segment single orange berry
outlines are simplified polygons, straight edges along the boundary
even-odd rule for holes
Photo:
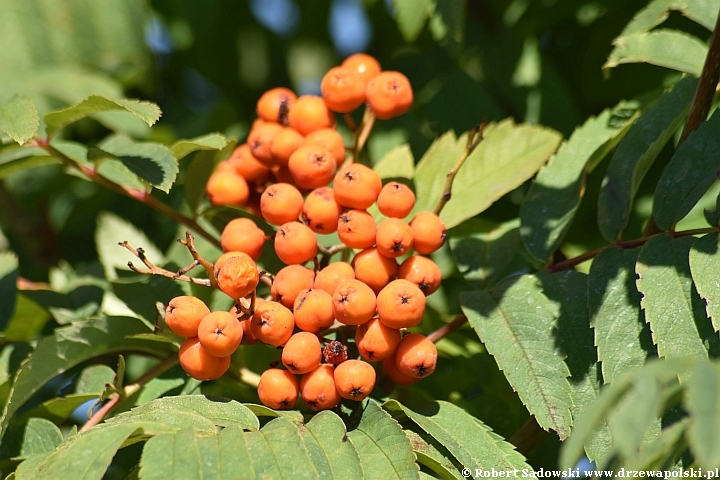
[[[262,184],[267,181],[270,172],[268,167],[253,156],[249,146],[246,144],[242,144],[234,150],[232,154],[225,163],[232,167],[238,175],[242,176],[247,182],[257,184]]]
[[[265,405],[276,410],[285,410],[293,408],[297,402],[299,391],[299,385],[296,377],[288,371],[274,368],[265,371],[261,376],[258,385],[258,395],[261,402]]]
[[[323,147],[318,145],[306,145],[297,149],[290,157],[288,164],[288,168],[297,186],[304,189],[311,189],[326,186],[332,181],[336,170],[336,161],[332,153]]]
[[[334,114],[330,111],[321,97],[310,95],[302,95],[291,107],[288,116],[288,125],[303,135],[307,135],[319,129],[334,127],[336,122]]]
[[[337,365],[344,362],[348,359],[347,348],[344,344],[336,340],[333,340],[326,345],[323,350],[323,355],[326,363],[334,365]]]
[[[279,226],[298,219],[304,203],[302,195],[299,190],[292,185],[287,183],[277,183],[267,187],[261,197],[260,206],[262,215],[265,220],[274,225]]]
[[[380,222],[377,227],[376,238],[376,245],[379,252],[383,255],[388,257],[395,258],[405,255],[412,248],[414,239],[413,232],[408,224],[402,220],[397,218],[388,218]]]
[[[334,368],[332,365],[324,364],[303,376],[300,381],[300,392],[308,408],[314,411],[319,411],[332,408],[339,404],[342,398],[337,391],[334,378]]]
[[[373,78],[380,74],[382,70],[378,61],[373,57],[364,53],[357,53],[348,57],[342,62],[341,66],[354,70],[359,73],[365,85]]]
[[[294,129],[288,127],[279,132],[274,138],[270,145],[270,152],[274,163],[287,166],[290,157],[304,142],[304,137]]]
[[[398,272],[398,278],[404,279],[416,284],[423,293],[428,296],[438,290],[442,280],[442,274],[436,263],[431,259],[417,255],[413,255],[404,260],[400,266]]]
[[[395,259],[380,254],[377,248],[367,248],[356,254],[352,261],[352,265],[355,272],[355,278],[366,284],[374,291],[376,295],[391,281],[397,277],[398,269],[398,264]]]
[[[224,254],[215,262],[214,271],[219,288],[225,293],[235,300],[247,296],[255,290],[259,282],[259,272],[255,263],[250,256],[242,252],[229,252]]]
[[[360,360],[351,359],[346,361],[335,367],[334,376],[336,388],[341,397],[352,400],[359,401],[364,399],[371,393],[374,387],[376,379],[376,375],[375,371],[371,365]]]
[[[232,205],[239,206],[243,205],[247,202],[249,195],[249,188],[245,179],[233,170],[221,170],[213,173],[210,177],[206,186],[206,193],[209,200],[213,205]]]
[[[274,244],[275,252],[282,262],[286,264],[301,264],[313,259],[317,253],[318,249],[317,238],[311,229],[304,224],[299,222],[289,222],[282,225],[276,234]]]
[[[283,131],[283,127],[275,123],[265,123],[251,130],[247,138],[247,143],[253,156],[259,161],[268,166],[273,164],[273,158],[271,152],[271,145],[276,137]]]
[[[217,311],[209,314],[204,317],[199,326],[198,333],[198,338],[203,347],[211,354],[220,357],[228,356],[235,352],[242,340],[243,334],[243,329],[241,324],[233,314],[223,311]]]
[[[374,245],[376,240],[376,227],[374,218],[367,212],[363,210],[350,210],[338,216],[337,233],[342,243],[349,247],[361,249],[368,248]]]
[[[337,288],[341,281],[355,279],[354,271],[352,266],[346,262],[339,261],[331,263],[319,271],[315,278],[313,288],[322,290],[328,293],[332,296]]]
[[[296,299],[302,291],[312,288],[315,274],[312,269],[299,265],[290,265],[281,269],[276,275],[271,288],[271,295],[274,301],[281,303],[288,308],[293,308]]]
[[[205,381],[214,380],[222,376],[229,368],[231,360],[229,356],[225,357],[218,357],[211,354],[203,347],[197,337],[190,337],[183,342],[179,350],[178,355],[179,363],[188,375],[198,380]]]
[[[413,192],[407,185],[397,182],[390,182],[382,188],[377,200],[377,205],[380,212],[385,216],[402,219],[409,215],[413,208],[415,203],[415,196]]]
[[[294,302],[294,312],[295,323],[298,328],[306,332],[316,333],[330,326],[334,321],[334,317],[332,295],[323,290],[317,289],[305,289],[298,294]]]
[[[354,163],[339,169],[335,177],[333,186],[335,197],[339,204],[349,208],[364,210],[371,206],[377,199],[382,187],[382,182],[379,175],[367,166],[358,163]]]
[[[376,309],[376,296],[369,286],[357,280],[343,280],[338,286],[333,295],[333,308],[335,317],[338,321],[347,325],[360,325],[368,321],[375,315]]]
[[[410,385],[419,381],[421,379],[407,375],[401,372],[397,364],[396,357],[396,352],[393,354],[383,360],[383,369],[388,377],[397,384],[402,385]]]
[[[366,89],[366,95],[368,103],[378,119],[385,120],[404,114],[410,109],[413,101],[413,93],[411,85],[406,76],[399,72],[389,71],[384,71],[368,82]]]
[[[447,230],[444,224],[436,214],[427,211],[416,214],[410,223],[410,228],[413,230],[414,240],[413,248],[420,254],[431,254],[440,248],[443,244],[447,235]]]
[[[235,251],[243,252],[249,255],[253,260],[257,261],[261,254],[263,246],[265,242],[265,232],[258,227],[252,219],[240,217],[232,220],[224,227],[221,237],[221,244],[224,252]]]
[[[340,66],[332,68],[326,73],[321,82],[321,91],[323,99],[330,110],[340,113],[348,113],[356,109],[365,102],[365,85],[362,78],[358,72],[350,68]]]
[[[305,374],[315,369],[320,365],[322,358],[322,349],[319,339],[315,334],[307,332],[298,332],[291,337],[286,343],[283,348],[281,359],[284,366],[291,372],[295,374]]]
[[[277,347],[282,345],[287,342],[292,335],[294,326],[294,320],[292,312],[287,308],[279,303],[272,301],[261,303],[255,310],[251,324],[251,330],[255,337],[264,343]]]
[[[204,302],[198,298],[193,296],[180,296],[172,299],[166,308],[165,313],[165,322],[172,332],[180,336],[187,337],[197,337],[198,327],[204,316],[208,315],[210,311]]]
[[[338,219],[343,209],[335,200],[332,188],[326,187],[321,187],[310,192],[307,196],[303,205],[302,214],[303,221],[313,232],[321,234],[329,234],[337,231],[338,223]]]
[[[287,119],[288,113],[293,104],[297,99],[295,93],[288,89],[283,87],[277,87],[267,91],[259,98],[256,108],[256,112],[259,117],[265,121],[270,122],[276,122],[282,125],[287,125]]]
[[[377,296],[377,305],[379,318],[386,326],[396,329],[413,327],[420,323],[424,314],[426,303],[425,295],[422,292],[414,283],[402,279],[398,279],[389,283]]]
[[[331,128],[327,128],[314,131],[304,138],[305,145],[318,145],[323,147],[332,153],[337,163],[340,164],[344,161],[346,152],[343,138],[337,130]]]
[[[400,331],[386,326],[379,319],[375,318],[364,324],[359,326],[356,332],[355,338],[359,353],[369,361],[380,361],[392,355],[400,342]]]
[[[395,358],[399,371],[405,375],[416,378],[423,378],[433,373],[437,364],[437,350],[434,343],[421,334],[409,334],[402,338],[397,348]]]

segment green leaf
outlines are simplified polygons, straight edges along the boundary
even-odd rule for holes
[[[447,227],[451,228],[487,209],[492,203],[519,186],[534,175],[555,151],[561,140],[561,134],[548,128],[524,124],[516,125],[510,118],[497,124],[489,124],[484,131],[484,139],[466,160],[456,175],[452,190],[452,196],[441,212],[441,217]],[[434,142],[419,162],[414,180],[417,194],[415,212],[434,209],[444,190],[446,174],[457,162],[466,147],[467,135],[462,135],[458,140],[450,131]]]
[[[75,392],[81,394],[96,394],[98,397],[105,389],[105,383],[113,383],[116,374],[113,369],[106,365],[92,365],[82,371],[76,382]]]
[[[418,463],[429,468],[441,478],[445,480],[461,480],[464,478],[461,472],[452,460],[443,455],[435,446],[432,437],[426,434],[422,436],[412,431],[404,430],[411,444]]]
[[[112,99],[97,95],[91,95],[77,104],[62,110],[50,113],[45,116],[46,132],[48,137],[52,137],[57,132],[66,126],[79,120],[102,112],[119,110],[129,112],[141,119],[150,127],[160,119],[161,112],[158,106],[154,103],[143,101],[123,99]]]
[[[395,17],[400,31],[406,41],[411,42],[415,40],[421,32],[434,5],[433,0],[392,0],[396,15]]]
[[[109,154],[110,158],[120,161],[128,169],[142,180],[168,194],[176,178],[179,170],[177,161],[170,150],[162,144],[146,142],[135,142],[128,137],[121,135],[113,135],[102,142],[97,149],[90,149],[87,155],[89,159],[101,158]]]
[[[17,292],[16,284],[17,282],[19,265],[17,256],[10,251],[0,252],[0,331],[5,331],[9,324],[15,312]]]
[[[259,417],[268,417],[285,418],[296,424],[300,424],[304,422],[302,414],[296,410],[274,410],[263,405],[244,403],[243,405],[249,409],[253,414]]]
[[[46,419],[59,426],[63,425],[76,409],[89,401],[97,399],[101,392],[95,394],[87,394],[89,393],[67,395],[50,399],[33,408],[21,416],[23,418],[37,417]]]
[[[165,263],[165,258],[144,233],[125,220],[109,212],[103,212],[98,216],[95,237],[96,247],[100,261],[103,266],[106,278],[115,281],[118,277],[118,270],[130,271],[127,266],[128,260],[140,265],[140,261],[130,252],[117,244],[126,240],[134,248],[142,248],[150,261],[157,265]]]
[[[685,405],[691,418],[687,436],[693,455],[700,466],[706,470],[712,470],[720,465],[720,365],[716,363],[712,365],[704,361],[698,362],[688,383],[685,395]]]
[[[602,68],[606,70],[627,63],[647,63],[689,73],[699,78],[707,53],[707,46],[697,38],[681,31],[666,29],[660,29],[645,33],[638,33],[616,38],[613,42],[615,46]]]
[[[170,148],[173,156],[178,160],[196,151],[218,151],[224,149],[229,140],[219,133],[211,133],[191,139],[185,139],[175,142]]]
[[[449,41],[459,45],[463,42],[466,19],[467,0],[436,0],[435,9],[429,21],[429,26],[435,40],[445,44]]]
[[[720,285],[717,281],[717,273],[720,268],[720,238],[718,233],[713,233],[695,240],[689,255],[689,260],[690,268],[693,280],[699,294],[703,298],[707,315],[712,321],[713,327],[716,332],[720,330]]]
[[[647,6],[635,14],[633,18],[626,26],[620,36],[624,36],[635,33],[642,33],[648,31],[664,22],[669,16],[672,11],[677,11],[686,17],[704,26],[709,30],[713,30],[718,14],[718,6],[716,2],[712,0],[655,0],[650,2]]]
[[[319,478],[333,479],[338,478],[363,478],[363,473],[358,454],[351,442],[347,441],[347,430],[341,418],[331,411],[323,411],[314,416],[308,423],[299,428],[310,458],[314,465]]]
[[[0,154],[0,179],[4,178],[9,175],[15,172],[40,166],[61,163],[56,158],[49,155],[42,149],[34,147],[21,147],[13,149],[9,148],[3,150]]]
[[[404,144],[395,147],[383,156],[381,160],[374,165],[373,169],[383,179],[403,178],[408,179],[412,179],[415,173],[415,167],[413,154],[408,144]]]
[[[613,246],[602,251],[594,260],[590,269],[588,285],[588,301],[598,358],[601,363],[604,383],[611,383],[622,374],[644,364],[648,356],[654,354],[650,333],[645,322],[644,314],[640,307],[641,296],[635,283],[635,265],[640,252],[640,248],[624,250]]]
[[[597,117],[592,117],[574,131],[570,138],[561,145],[557,152],[545,166],[541,168],[524,198],[520,210],[521,227],[520,231],[524,245],[531,254],[544,263],[561,244],[574,218],[585,190],[587,175],[617,144],[627,132],[635,118],[633,105],[626,102],[622,102],[613,109],[606,109]]]
[[[518,265],[518,255],[522,246],[518,220],[512,220],[499,225],[479,218],[473,218],[455,227],[449,231],[449,245],[458,269],[465,279],[478,289],[484,289],[500,280]]]
[[[24,426],[22,438],[20,439],[22,443],[20,447],[19,456],[26,458],[37,454],[50,453],[62,443],[63,439],[62,433],[54,423],[42,418],[29,418]]]
[[[720,225],[720,195],[717,196],[716,201],[715,209],[713,210],[707,209],[709,208],[704,209],[704,216],[709,225],[716,227]]]
[[[715,114],[687,137],[685,141],[679,146],[669,163],[665,168],[656,186],[653,207],[653,216],[657,225],[663,230],[667,230],[687,215],[690,211],[715,182],[720,174],[720,139],[717,133],[720,129],[720,114]]]
[[[479,469],[489,470],[493,468],[498,470],[531,469],[521,454],[517,452],[513,446],[506,442],[483,423],[460,408],[447,402],[437,401],[427,406],[414,410],[404,406],[394,400],[390,400],[382,407],[391,412],[400,411],[441,444],[456,458],[463,467],[468,468],[472,471]]]
[[[6,103],[0,106],[0,131],[3,131],[15,141],[22,145],[33,137],[39,129],[39,118],[37,110],[33,101],[25,95],[20,94],[16,94]]]
[[[257,478],[253,470],[252,461],[247,448],[244,431],[241,427],[233,425],[225,428],[216,436],[205,436],[196,438],[202,464],[202,478],[206,479],[219,478],[227,479],[242,478]]]
[[[347,434],[358,453],[365,478],[400,479],[418,479],[418,471],[411,445],[399,424],[386,412],[371,400],[365,405],[359,425]]]
[[[215,160],[217,155],[215,151],[202,151],[194,156],[185,173],[185,199],[192,212],[197,212],[198,209],[205,194],[207,182],[212,174],[216,166]]]
[[[303,478],[312,479],[318,476],[296,424],[284,418],[276,418],[267,423],[260,431],[246,433],[245,438],[249,455],[252,460],[256,478],[286,478],[290,479]]]
[[[660,469],[671,462],[675,461],[674,455],[687,429],[689,419],[686,418],[663,429],[658,436],[643,446],[640,453],[628,459],[625,464],[627,470],[653,470]]]
[[[608,423],[612,436],[612,444],[614,449],[626,458],[636,456],[639,448],[647,434],[656,434],[659,429],[659,416],[662,412],[665,401],[661,386],[656,378],[645,376],[637,379],[633,388],[626,397],[608,416]],[[654,427],[655,432],[649,431]]]
[[[149,439],[144,447],[140,463],[140,477],[144,480],[175,478],[180,478],[189,480],[196,479],[201,480],[203,476],[202,461],[195,431],[192,427],[187,427],[173,434],[159,435]]]
[[[636,282],[638,290],[643,294],[641,305],[645,312],[646,320],[650,325],[653,339],[660,357],[675,358],[687,357],[708,358],[708,352],[703,341],[709,341],[711,346],[715,343],[710,340],[707,330],[714,337],[709,321],[706,317],[703,303],[692,284],[688,256],[694,240],[691,236],[673,239],[668,235],[659,235],[648,241],[641,250],[636,267],[638,278]]]
[[[15,342],[24,342],[32,340],[38,335],[51,317],[46,310],[23,294],[18,294],[16,298],[15,312],[5,331],[5,340]]]
[[[634,197],[643,179],[664,146],[683,121],[687,113],[697,82],[694,78],[686,78],[681,81],[669,92],[664,93],[655,104],[647,108],[619,144],[611,160],[604,177],[598,201],[598,225],[604,238],[610,242],[617,240],[628,223]]]
[[[145,332],[149,329],[142,321],[128,317],[103,317],[63,327],[57,328],[51,336],[44,337],[38,344],[35,350],[17,372],[9,399],[0,418],[0,435],[4,433],[9,420],[17,410],[51,379],[86,360],[99,356],[130,350],[155,355],[163,352],[156,348],[152,349],[144,342],[125,338],[126,336]]]
[[[194,412],[179,409],[175,410],[155,410],[139,412],[123,413],[106,420],[100,428],[105,428],[106,425],[154,425],[161,426],[167,431],[164,433],[173,433],[183,429],[192,428],[200,434],[205,435],[210,435],[215,434],[217,429],[212,421]]]
[[[572,404],[568,379],[570,373],[557,346],[553,331],[556,327],[557,309],[543,294],[535,277],[524,275],[509,278],[489,291],[461,292],[460,300],[463,311],[490,354],[494,356],[499,368],[504,371],[508,381],[531,413],[535,416],[541,427],[556,430],[561,440],[568,436],[571,423],[570,409]]]

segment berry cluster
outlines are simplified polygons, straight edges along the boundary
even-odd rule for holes
[[[188,338],[180,349],[180,363],[191,376],[205,381],[222,375],[229,365],[229,355],[241,344],[263,343],[282,348],[281,361],[284,368],[270,368],[259,377],[258,394],[263,404],[276,409],[292,408],[301,394],[308,407],[316,411],[335,407],[342,398],[360,401],[370,394],[376,382],[376,370],[369,362],[381,362],[386,375],[396,383],[409,385],[433,373],[438,358],[434,343],[421,334],[404,332],[422,322],[427,296],[438,290],[442,279],[439,267],[428,256],[443,245],[447,231],[442,221],[433,212],[421,212],[406,222],[415,205],[415,195],[407,185],[393,181],[383,185],[379,174],[363,164],[345,161],[344,141],[335,128],[334,112],[349,113],[364,103],[375,118],[384,119],[407,112],[412,102],[412,90],[406,77],[397,72],[382,72],[376,60],[362,53],[348,58],[341,66],[331,69],[322,80],[322,97],[306,96],[298,98],[286,88],[275,88],[262,95],[257,106],[258,117],[245,143],[214,173],[207,186],[209,199],[216,204],[248,205],[251,183],[260,196],[255,209],[268,223],[278,227],[273,239],[275,253],[286,266],[275,274],[267,301],[254,295],[260,277],[256,263],[268,238],[252,219],[238,217],[227,224],[220,239],[224,253],[213,267],[217,286],[237,302],[231,312],[210,312],[198,298],[176,297],[167,308],[166,321],[173,331]],[[336,233],[342,243],[330,250],[319,247],[317,235]],[[348,359],[348,332],[354,330],[354,347],[362,359]],[[374,205],[385,218],[378,222],[367,210]],[[337,341],[325,337],[338,329],[344,331]],[[328,262],[334,254],[343,251],[343,260]],[[317,261],[320,251],[325,261]],[[313,269],[304,265],[313,261]]]

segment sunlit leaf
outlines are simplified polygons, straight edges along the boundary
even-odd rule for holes
[[[609,69],[625,63],[648,63],[700,76],[707,52],[707,46],[697,38],[681,31],[665,29],[661,29],[645,33],[639,33],[618,37],[613,42],[615,46],[602,69]]]
[[[0,106],[0,131],[4,132],[14,140],[22,145],[34,136],[39,127],[39,118],[37,110],[32,100],[26,96],[16,94],[6,103]]]

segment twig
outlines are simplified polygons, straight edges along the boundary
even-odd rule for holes
[[[361,152],[373,127],[376,118],[374,113],[370,107],[366,106],[360,126],[355,131],[355,139],[351,154],[347,157],[342,166],[346,166],[358,160]]]
[[[515,446],[518,452],[525,455],[538,445],[547,432],[540,427],[534,416],[530,416],[527,421],[523,424],[509,440],[509,443]]]
[[[186,232],[186,240],[177,239],[178,242],[187,247],[194,259],[193,265],[201,265],[205,270],[210,280],[210,283],[213,288],[218,288],[217,280],[216,280],[214,272],[214,267],[212,263],[204,259],[197,251],[195,247],[193,235],[189,232]]]
[[[343,118],[349,129],[353,132],[357,131],[357,126],[350,113],[343,113]]]
[[[95,412],[81,428],[78,432],[82,432],[87,430],[101,422],[110,411],[118,404],[121,399],[121,395],[117,394],[111,398],[99,409]]]
[[[143,262],[144,266],[149,267],[145,270],[137,268],[132,262],[128,262],[128,267],[133,271],[140,274],[155,275],[160,275],[165,276],[174,280],[178,280],[199,285],[210,287],[212,286],[211,279],[200,279],[187,276],[178,272],[174,272],[158,267],[148,260],[142,248],[135,249],[126,241],[118,243],[119,245],[127,249]]]
[[[483,139],[483,131],[488,121],[483,120],[480,125],[474,128],[468,133],[468,137],[466,147],[457,162],[446,175],[446,182],[442,195],[433,211],[437,215],[439,215],[445,205],[451,198],[452,187],[455,177],[465,161],[480,143]]]
[[[436,330],[427,335],[427,339],[435,343],[450,333],[458,329],[467,322],[467,317],[463,314],[459,314],[453,321],[449,323],[444,325]]]

